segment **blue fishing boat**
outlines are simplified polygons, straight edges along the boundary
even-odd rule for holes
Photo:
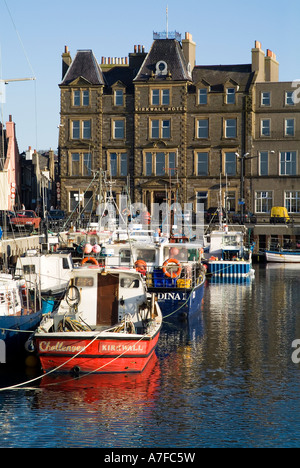
[[[39,305],[35,291],[27,289],[25,280],[19,279],[14,279],[11,274],[0,273],[0,363],[8,363],[19,358],[21,355],[25,354],[25,344],[30,336],[30,332],[35,331],[42,318],[42,309]]]
[[[252,267],[252,256],[253,246],[247,249],[244,245],[244,236],[243,232],[234,231],[230,231],[226,225],[217,230],[211,232],[209,236],[210,238],[209,247],[205,253],[204,265],[206,265],[208,277],[225,282],[229,282],[240,283],[242,280],[253,277],[254,273],[254,269]]]
[[[205,276],[205,270],[202,264],[203,245],[193,243],[174,243],[165,238],[159,238],[154,242],[149,236],[149,242],[132,242],[132,240],[125,240],[121,243],[112,243],[102,247],[101,252],[96,260],[104,266],[121,268],[135,267],[144,278],[149,292],[156,294],[157,300],[162,312],[163,317],[184,319],[199,311],[204,294]],[[92,261],[90,255],[87,260]]]

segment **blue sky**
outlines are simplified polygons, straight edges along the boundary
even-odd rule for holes
[[[1,56],[0,79],[36,77],[36,81],[15,82],[5,86],[5,102],[0,110],[5,122],[11,114],[15,123],[20,152],[29,147],[40,149],[57,149],[60,105],[58,84],[61,80],[61,55],[66,44],[73,58],[78,49],[92,49],[99,62],[102,56],[113,57],[126,57],[133,49],[135,44],[143,45],[148,52],[153,40],[153,31],[166,31],[166,9],[168,5],[168,31],[176,30],[183,35],[189,31],[197,45],[196,65],[251,63],[251,51],[255,40],[261,41],[263,50],[270,49],[275,53],[280,64],[280,81],[291,81],[300,78],[299,43],[299,24],[300,0],[291,0],[284,4],[276,0],[257,0],[238,2],[231,0],[215,0],[211,2],[192,0],[185,2],[181,0],[153,0],[147,3],[136,0],[115,0],[111,2],[100,0],[90,0],[86,3],[78,0],[25,0],[0,0],[0,36]]]

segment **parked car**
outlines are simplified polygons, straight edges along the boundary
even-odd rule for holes
[[[26,228],[31,230],[35,229],[39,229],[38,228],[41,222],[41,218],[37,216],[35,212],[31,210],[25,210],[23,211],[18,211],[15,216],[15,217],[11,218],[11,224],[14,226],[18,227],[22,226]]]
[[[270,222],[271,224],[280,223],[286,223],[290,222],[290,218],[287,209],[284,207],[273,207],[271,210]]]
[[[205,221],[208,223],[214,222],[217,223],[219,222],[219,208],[217,207],[210,207],[205,213]],[[226,214],[224,209],[222,207],[222,221],[225,221],[226,219]]]
[[[232,222],[235,223],[241,224],[245,224],[249,223],[256,224],[257,220],[256,216],[252,213],[250,212],[246,212],[242,214],[241,212],[234,212],[236,213],[232,213]]]
[[[48,217],[49,221],[56,220],[54,221],[65,219],[65,212],[62,210],[50,210],[48,214]]]
[[[11,228],[11,220],[14,216],[15,218],[15,212],[7,210],[0,210],[0,225],[3,231],[6,225],[6,230],[10,230]]]

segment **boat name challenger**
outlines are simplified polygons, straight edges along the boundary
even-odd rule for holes
[[[77,353],[81,352],[85,350],[84,346],[66,344],[65,342],[61,342],[59,341],[54,344],[48,341],[41,341],[39,344],[39,352],[58,352],[56,353],[64,352],[68,352]],[[137,345],[124,345],[126,344],[120,345],[115,345],[100,343],[99,347],[99,351],[115,351],[119,352],[130,351],[139,351],[137,352],[145,351],[145,346],[141,343]]]

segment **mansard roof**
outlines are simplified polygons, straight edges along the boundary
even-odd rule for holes
[[[168,78],[174,81],[191,81],[191,77],[188,70],[188,65],[184,56],[180,43],[175,39],[158,39],[153,42],[152,46],[143,63],[134,81],[146,81],[154,77],[158,80],[165,80]],[[166,69],[167,74],[157,75],[157,64],[160,62],[165,62],[167,66]]]
[[[103,85],[105,84],[102,72],[100,67],[92,51],[93,50],[79,50],[64,77],[61,85],[68,85],[80,78],[87,82],[87,84],[94,85]]]

